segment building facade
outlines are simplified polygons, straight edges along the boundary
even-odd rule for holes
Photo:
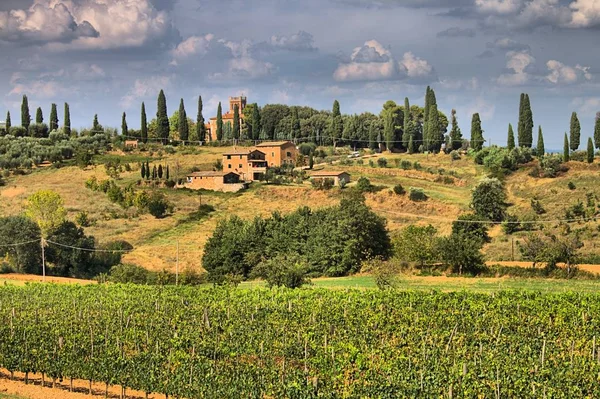
[[[253,151],[231,152],[224,153],[222,163],[224,172],[233,172],[239,174],[244,181],[254,181],[261,180],[266,173],[268,164],[265,158],[266,157],[264,152],[257,150],[251,150]]]
[[[286,165],[295,165],[298,153],[298,151],[294,143],[287,141],[283,141],[279,142],[267,142],[256,145],[256,148],[265,154],[265,159],[269,167],[280,167]]]
[[[350,176],[347,172],[331,171],[318,171],[320,172],[315,172],[311,174],[311,180],[319,180],[332,179],[334,186],[338,186],[341,184],[348,184],[350,181]]]
[[[235,105],[238,107],[239,115],[239,122],[241,127],[243,123],[243,111],[247,104],[247,99],[244,95],[239,97],[229,97],[229,111],[222,114],[223,125],[229,123],[233,125]],[[211,142],[212,141],[217,140],[216,134],[217,130],[217,116],[210,118],[210,122],[207,127],[207,136]]]
[[[234,172],[221,172],[207,171],[205,172],[197,172],[191,173],[186,176],[186,180],[183,187],[195,190],[203,189],[208,190],[228,192],[236,192],[245,188],[246,186],[241,180],[240,175]]]

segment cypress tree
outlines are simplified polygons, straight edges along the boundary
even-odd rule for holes
[[[511,150],[515,148],[515,138],[513,129],[512,124],[509,123],[508,131],[507,146],[508,149]]]
[[[170,176],[169,166],[167,164],[166,169],[166,180],[169,180]]]
[[[145,177],[146,172],[145,165],[142,161],[141,170],[141,176],[143,180]]]
[[[292,139],[296,139],[300,138],[301,134],[301,129],[300,122],[298,114],[298,108],[294,107],[292,111],[292,118],[291,127]]]
[[[261,120],[260,111],[257,103],[255,103],[252,112],[252,139],[254,140],[258,140],[260,135],[261,127]]]
[[[481,125],[481,120],[479,114],[475,113],[472,118],[471,131],[471,147],[476,151],[480,151],[483,147],[484,140],[483,135],[483,131]]]
[[[375,122],[371,122],[369,129],[369,148],[374,151],[377,147],[377,143],[376,142],[377,138],[377,134],[375,130]]]
[[[36,113],[36,124],[42,124],[43,122],[43,115],[41,107],[38,107]]]
[[[439,128],[439,115],[436,102],[435,101],[430,104],[429,113],[428,123],[429,139],[429,149],[434,152],[440,152],[443,136]],[[432,97],[433,95],[433,89],[432,91]]]
[[[141,139],[144,144],[148,141],[148,131],[147,118],[144,101],[141,107]]]
[[[238,140],[240,137],[240,120],[239,109],[238,104],[234,105],[233,127],[233,131],[232,133],[233,139]]]
[[[386,144],[387,150],[391,152],[394,146],[395,132],[394,115],[393,110],[389,109],[384,111],[383,115],[384,121],[383,120],[384,126],[384,136]]]
[[[537,156],[540,158],[545,156],[545,148],[543,135],[541,125],[539,127],[538,134],[538,138],[536,152],[537,150]]]
[[[431,104],[431,89],[429,85],[426,89],[425,102],[423,116],[422,133],[423,147],[425,150],[429,149],[430,142],[428,121],[429,115],[429,111]]]
[[[410,135],[409,140],[408,146],[408,150],[409,154],[413,154],[415,151],[413,135]]]
[[[64,125],[63,130],[66,135],[69,136],[71,135],[71,129],[70,112],[70,108],[68,103],[64,103]],[[97,116],[96,114],[95,121],[97,125]],[[95,126],[94,130],[100,126],[95,125]],[[58,119],[56,123],[58,127]]]
[[[314,165],[314,159],[312,151],[309,155],[309,161],[308,163],[309,169],[313,169]]]
[[[525,146],[532,149],[533,143],[533,129],[534,125],[533,118],[529,96],[528,94],[525,94],[525,106],[524,110],[525,114],[525,137],[524,135],[525,142]]]
[[[333,104],[332,115],[331,133],[331,137],[333,141],[333,145],[335,148],[337,140],[341,138],[343,130],[343,122],[340,109],[340,104],[338,100],[335,100]]]
[[[456,114],[456,110],[452,108],[452,126],[451,131],[449,136],[450,142],[450,147],[446,149],[449,151],[461,149],[462,145],[462,135],[460,127],[458,126]]]
[[[201,142],[205,142],[206,140],[206,131],[205,120],[203,116],[203,106],[202,97],[200,96],[199,95],[198,104],[197,120],[196,127],[197,139]]]
[[[218,141],[221,141],[223,138],[223,126],[222,113],[222,109],[221,102],[219,102],[217,112],[216,123],[217,127],[216,136]]]
[[[599,111],[596,115],[595,122],[594,137],[595,147],[600,150],[600,113]]]
[[[590,164],[594,162],[594,144],[591,137],[589,139],[588,137],[587,150],[587,162]]]
[[[49,125],[50,131],[53,131],[58,130],[59,125],[59,121],[57,112],[57,108],[56,104],[53,103],[51,106],[50,121]]]
[[[410,124],[411,122],[411,118],[410,105],[408,97],[405,97],[404,108],[404,122],[403,127],[402,144],[404,148],[408,148],[408,145],[411,134]]]
[[[126,114],[127,113],[123,112],[122,119],[122,135],[126,137],[128,136],[128,126],[126,120]]]
[[[170,129],[169,120],[167,110],[166,98],[163,90],[161,90],[158,97],[157,106],[157,135],[164,145],[168,143]]]
[[[179,112],[178,125],[179,139],[185,143],[189,137],[189,126],[185,109],[183,97],[180,101]]]
[[[158,168],[157,174],[159,179],[162,179],[163,175],[163,169],[162,165],[159,165]]]
[[[158,173],[157,174],[157,169],[156,165],[153,165],[152,178],[154,181],[157,177]]]
[[[11,124],[11,118],[10,111],[7,111],[6,122],[5,120],[6,125],[6,129],[7,135],[12,125]]]
[[[519,109],[518,128],[517,126],[518,141],[519,147],[523,147],[524,145],[524,140],[523,136],[525,128],[524,127],[524,102],[525,94],[521,92],[520,98]]]
[[[150,172],[151,174],[150,170],[149,163],[147,160],[146,165],[146,178],[149,179],[150,177]]]
[[[100,125],[98,120],[98,116],[96,113],[94,116],[93,123],[92,127],[93,131],[94,134],[99,133],[100,133]]]
[[[563,162],[569,162],[570,158],[570,153],[569,140],[567,134],[568,133],[565,133],[564,138],[563,157]]]
[[[31,118],[29,108],[27,95],[23,95],[21,110],[21,125],[28,131],[29,126],[31,122]]]
[[[570,147],[572,151],[576,151],[580,145],[580,138],[581,128],[579,120],[576,112],[573,112],[571,117],[570,126]]]

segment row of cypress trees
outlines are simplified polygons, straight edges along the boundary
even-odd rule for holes
[[[21,126],[28,132],[32,122],[32,120],[27,96],[23,95],[21,107]],[[47,130],[51,132],[59,128],[59,122],[57,108],[56,104],[52,102],[51,106],[49,126]],[[70,111],[69,104],[65,102],[64,107],[64,117],[63,130],[66,135],[70,135],[71,133]],[[43,110],[39,106],[36,111],[35,122],[36,125],[42,125],[44,122]],[[12,126],[12,123],[10,111],[7,111],[6,120],[6,131],[8,132]]]

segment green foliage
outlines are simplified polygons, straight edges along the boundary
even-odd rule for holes
[[[569,181],[567,187],[568,185],[568,189],[572,191],[576,189],[576,185],[571,181]]]
[[[201,142],[205,142],[207,139],[207,133],[205,123],[206,123],[203,114],[203,103],[202,98],[203,97],[199,96],[198,101],[198,106],[196,124],[196,135],[195,139]]]
[[[463,214],[458,217],[458,219],[452,223],[452,235],[463,237],[467,237],[474,243],[481,246],[485,243],[491,242],[491,238],[489,237],[487,224],[482,222],[480,216],[476,214]]]
[[[398,234],[393,237],[394,256],[400,260],[405,261],[416,262],[422,267],[437,260],[439,239],[437,235],[437,230],[431,225],[425,226],[409,225],[401,230]]]
[[[277,255],[294,253],[306,258],[309,274],[338,276],[358,271],[362,260],[379,256],[388,257],[390,249],[390,242],[384,220],[372,212],[364,203],[364,198],[343,198],[339,206],[312,211],[305,207],[285,216],[275,213],[268,219],[256,218],[248,222],[234,216],[220,222],[205,247],[202,264],[211,276],[239,275],[248,277],[253,269],[264,260],[274,259]]]
[[[125,137],[126,137],[130,134],[129,133],[128,127],[126,119],[126,114],[124,111],[122,115],[122,119],[121,134]]]
[[[476,151],[480,151],[483,147],[485,141],[483,137],[483,131],[481,125],[481,120],[479,114],[475,113],[472,118],[471,129],[471,147]]]
[[[31,122],[30,109],[29,111],[28,99],[26,95],[23,95],[21,109],[21,125],[27,132]]]
[[[41,108],[39,107],[38,106],[36,113],[36,124],[42,124],[43,122],[43,113]]]
[[[506,193],[502,182],[495,178],[485,178],[475,187],[472,193],[472,198],[470,206],[475,212],[475,214],[485,219],[498,222],[504,219],[507,206],[506,199],[507,201]]]
[[[564,138],[563,157],[563,162],[565,162],[565,163],[570,161],[570,153],[569,140],[566,133],[565,132]]]
[[[148,139],[148,129],[147,116],[144,102],[142,102],[141,111],[141,140],[143,143],[147,143]]]
[[[219,102],[217,110],[216,123],[217,127],[216,134],[216,138],[219,142],[223,140],[223,128],[222,111],[222,107],[221,102]]]
[[[28,218],[21,216],[10,216],[8,217],[0,217],[0,259],[4,258],[15,272],[37,274],[41,273],[41,252],[40,241],[41,233],[37,224]],[[15,246],[14,243],[23,243],[25,244]]]
[[[183,223],[195,222],[200,221],[208,217],[211,213],[215,212],[215,208],[209,204],[201,204],[197,210],[190,213],[182,222]]]
[[[377,159],[377,163],[378,167],[383,168],[387,168],[388,163],[386,158],[382,157]]]
[[[451,116],[452,114],[452,126],[449,137],[450,137],[450,147],[446,151],[453,151],[458,150],[462,147],[462,143],[463,139],[460,127],[458,125],[456,114],[456,110],[452,108]]]
[[[576,268],[579,256],[579,250],[584,246],[577,234],[561,236],[547,234],[537,233],[528,235],[518,246],[524,260],[533,262],[534,267],[538,264],[543,264],[547,270],[554,270],[559,263],[564,263],[566,267],[568,276]]]
[[[502,228],[504,233],[508,235],[513,234],[519,231],[523,228],[522,227],[517,216],[509,214],[508,213],[505,220],[502,224]]]
[[[419,188],[415,188],[411,187],[409,190],[409,199],[412,201],[416,202],[420,202],[427,201],[428,197],[423,190],[423,189]]]
[[[406,191],[401,184],[398,184],[393,187],[393,192],[397,195],[403,195],[407,192]]]
[[[87,150],[83,149],[81,149],[75,152],[75,163],[80,169],[84,169],[88,166],[92,164],[93,155]]]
[[[167,109],[166,98],[163,90],[161,90],[158,97],[157,104],[157,128],[156,132],[157,136],[161,140],[163,144],[167,144],[169,136],[170,130],[170,126]]]
[[[538,138],[537,145],[536,149],[537,155],[540,158],[545,156],[545,148],[543,135],[541,126],[539,126]]]
[[[66,215],[66,211],[64,207],[64,202],[60,196],[60,195],[53,191],[47,190],[40,190],[28,197],[25,214],[28,217],[38,225],[43,237],[47,237],[50,232],[57,228],[64,222]]]
[[[356,189],[361,192],[363,193],[370,192],[373,190],[373,186],[368,178],[367,178],[363,176],[358,179],[356,186]]]
[[[178,124],[177,128],[179,135],[179,140],[186,142],[189,138],[189,127],[187,115],[185,109],[183,98],[180,101],[178,117]]]
[[[5,125],[6,132],[9,132],[11,128],[12,124],[11,123],[11,116],[10,111],[7,111],[6,119],[5,121],[6,127]]]
[[[326,191],[332,189],[334,185],[334,179],[330,178],[318,178],[316,179],[311,179],[311,184],[314,189]]]
[[[538,215],[541,215],[546,213],[546,211],[539,200],[532,198],[531,201],[531,207],[534,212]]]
[[[530,176],[535,177],[550,178],[554,178],[569,170],[563,163],[563,157],[558,155],[552,155],[542,158],[540,161],[539,167],[535,167],[530,173]]]
[[[519,110],[518,133],[518,139],[519,147],[526,147],[531,148],[533,144],[533,129],[534,125],[533,118],[530,101],[528,94],[522,92],[521,97]]]
[[[571,117],[570,126],[570,150],[574,151],[578,150],[580,145],[581,127],[578,117],[576,112],[573,112]]]
[[[594,129],[594,141],[595,147],[596,149],[600,149],[600,112],[596,113]]]
[[[306,260],[296,254],[289,253],[287,254],[277,254],[274,258],[265,260],[258,264],[252,271],[251,276],[264,279],[269,287],[285,287],[293,289],[298,288],[310,282],[306,277],[308,266]]]
[[[515,138],[513,129],[512,124],[509,123],[508,131],[507,146],[508,149],[511,150],[515,148]]]
[[[515,148],[511,150],[494,146],[492,147],[487,147],[476,153],[474,159],[475,163],[483,165],[490,171],[493,176],[505,176],[518,169],[520,165],[525,164],[532,161],[533,157],[530,148]]]
[[[164,218],[172,206],[168,201],[165,195],[158,191],[154,191],[150,196],[147,204],[148,212],[156,218]]]
[[[70,112],[70,108],[68,103],[64,103],[64,120],[63,133],[68,137],[72,136],[71,135],[71,129]],[[94,126],[94,130],[97,130],[101,128],[101,125],[100,127],[95,124]],[[56,126],[58,126],[58,119],[56,119]],[[97,118],[95,118],[95,122],[97,123]],[[95,131],[96,135],[99,132]]]
[[[49,123],[49,130],[52,131],[58,130],[59,125],[59,121],[57,111],[57,105],[53,103],[51,106],[50,120]]]
[[[78,225],[82,227],[88,227],[92,225],[92,220],[91,220],[87,211],[81,211],[76,215],[75,220]]]
[[[55,245],[49,245],[46,249],[46,257],[51,266],[49,270],[51,274],[59,276],[87,278],[96,274],[93,268],[93,252],[91,252],[95,247],[95,241],[93,237],[86,236],[82,228],[76,226],[73,222],[65,221],[51,232],[47,239],[51,243],[56,243],[82,249],[67,248],[63,246]]]
[[[594,150],[594,145],[592,139],[593,138],[588,138],[587,149],[587,161],[590,165],[591,164],[594,162],[594,155],[595,157]]]
[[[473,240],[470,234],[454,233],[447,237],[442,239],[439,245],[442,259],[445,264],[451,267],[452,271],[459,274],[468,273],[473,275],[477,274],[484,269],[484,259],[481,253],[481,244]]]

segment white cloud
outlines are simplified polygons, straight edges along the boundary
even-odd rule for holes
[[[524,51],[511,51],[506,54],[508,59],[505,67],[510,71],[498,76],[497,83],[504,86],[516,86],[525,84],[529,82],[530,76],[526,69],[535,62],[535,58],[528,52]]]
[[[484,97],[478,96],[467,108],[468,115],[471,115],[475,113],[479,113],[481,118],[483,121],[492,119],[495,114],[495,105],[486,101]]]
[[[10,83],[13,88],[9,93],[9,96],[13,95],[17,96],[34,94],[36,98],[54,98],[59,95],[67,92],[65,88],[58,82],[53,80],[47,80],[38,78],[34,79],[26,79],[22,73],[17,72],[11,76]]]
[[[406,69],[408,77],[418,80],[434,80],[436,77],[435,70],[427,61],[415,56],[412,52],[406,52],[403,57],[400,63]]]
[[[205,55],[208,51],[214,39],[214,34],[208,34],[204,36],[192,36],[179,43],[175,49],[171,52],[174,59],[171,63],[173,65],[177,65],[178,61],[186,59],[196,55]]]
[[[244,56],[232,59],[229,63],[229,72],[228,77],[244,78],[253,79],[262,78],[272,74],[275,70],[274,65],[268,62],[263,62],[247,56]]]
[[[546,76],[546,80],[554,84],[572,84],[582,79],[591,80],[592,76],[589,71],[590,67],[583,67],[579,65],[572,67],[555,60],[550,60],[545,64],[550,72]]]
[[[475,4],[478,10],[483,13],[490,14],[498,14],[502,15],[513,14],[520,10],[523,4],[523,0],[476,0]]]
[[[600,97],[589,97],[585,98],[581,97],[577,97],[572,101],[571,106],[577,109],[580,114],[587,115],[596,115],[597,112],[600,111]]]
[[[506,38],[500,38],[491,43],[489,41],[486,46],[489,48],[497,49],[507,51],[523,51],[531,49],[528,45],[521,43],[509,38],[505,37]]]
[[[600,2],[597,0],[576,0],[570,4],[570,8],[572,11],[572,16],[570,26],[576,28],[592,27],[600,25]]]
[[[136,79],[133,86],[126,95],[121,98],[120,105],[127,109],[133,106],[137,102],[144,98],[157,96],[161,89],[167,88],[171,85],[172,77],[170,76],[151,76],[151,77],[140,79]]]

